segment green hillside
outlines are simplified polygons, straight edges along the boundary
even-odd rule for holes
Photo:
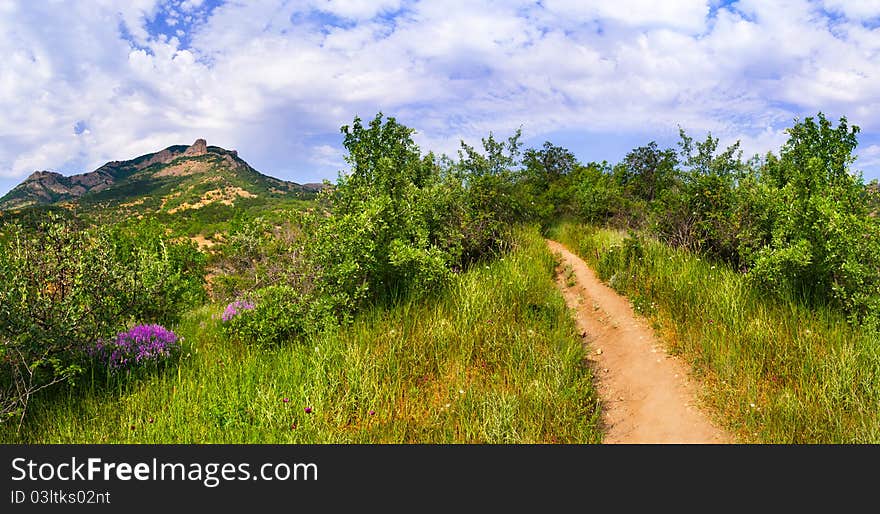
[[[312,199],[323,185],[315,184],[303,185],[270,177],[259,172],[238,156],[236,151],[208,145],[201,139],[190,146],[176,145],[126,161],[112,161],[89,173],[67,176],[47,171],[37,171],[0,199],[0,219],[27,219],[48,209],[81,217],[98,224],[128,219],[156,218],[182,235],[211,237],[226,227],[225,222],[240,212],[251,213],[295,207],[304,200]]]

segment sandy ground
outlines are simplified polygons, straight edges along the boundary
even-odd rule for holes
[[[697,405],[697,384],[689,375],[689,367],[677,357],[668,355],[646,321],[635,314],[628,300],[603,284],[585,262],[557,242],[548,240],[547,244],[562,262],[557,281],[569,307],[575,311],[577,326],[585,337],[602,405],[605,443],[680,443],[713,444],[734,442],[731,436],[713,424]],[[573,269],[576,282],[575,286],[568,286],[564,271],[567,264]]]

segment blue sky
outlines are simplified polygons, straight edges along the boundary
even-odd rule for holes
[[[628,150],[654,140],[663,146],[675,145],[679,126],[698,139],[709,131],[726,145],[740,139],[746,155],[778,150],[794,120],[822,112],[835,121],[842,116],[861,128],[856,166],[867,179],[880,178],[880,0],[742,0],[738,1],[558,0],[496,2],[387,0],[221,0],[93,0],[80,2],[0,0],[0,182],[1,195],[35,170],[53,170],[68,174],[90,171],[110,160],[121,160],[204,137],[211,144],[233,149],[263,173],[303,183],[335,178],[344,165],[339,126],[383,112],[416,129],[421,148],[454,155],[461,139],[474,144],[491,131],[504,138],[521,126],[526,146],[539,147],[546,139],[570,149],[583,161],[619,161]]]

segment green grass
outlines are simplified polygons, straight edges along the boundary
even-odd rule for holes
[[[223,306],[208,306],[191,312],[175,330],[185,338],[185,350],[178,364],[143,379],[101,388],[86,378],[80,387],[35,399],[21,436],[6,431],[2,442],[63,443],[599,443],[599,408],[579,336],[553,280],[555,261],[535,229],[520,232],[516,248],[504,257],[456,277],[434,297],[367,311],[352,324],[272,349],[245,346],[223,336],[218,318]]]
[[[706,384],[706,399],[714,410],[744,442],[798,443],[880,443],[880,334],[847,324],[845,315],[825,306],[807,306],[795,298],[770,298],[735,270],[646,239],[642,259],[626,259],[622,250],[623,233],[568,223],[555,227],[550,235],[584,257],[610,285],[630,298],[635,308],[650,318],[673,352],[683,355],[694,367]]]

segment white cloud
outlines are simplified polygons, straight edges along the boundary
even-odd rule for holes
[[[709,14],[710,1],[657,2],[644,0],[527,2],[379,1],[259,0],[222,4],[208,15],[200,0],[171,4],[150,0],[120,3],[102,0],[87,5],[76,3],[62,10],[38,3],[0,2],[0,110],[0,175],[21,178],[36,169],[91,170],[108,160],[122,159],[204,137],[212,144],[234,148],[259,170],[297,180],[304,170],[333,177],[341,162],[339,127],[358,115],[368,119],[380,110],[419,130],[416,139],[423,148],[454,154],[460,139],[477,142],[490,131],[503,136],[521,126],[527,138],[558,131],[628,135],[668,133],[680,124],[696,137],[706,130],[728,142],[741,138],[746,155],[778,149],[793,118],[824,111],[831,119],[843,114],[860,127],[868,149],[876,148],[880,140],[880,31],[864,23],[874,7],[827,0],[742,0]],[[179,21],[171,34],[150,34],[146,20],[164,16]],[[75,136],[72,128],[81,119],[89,131]],[[880,162],[864,150],[862,160],[880,168]],[[844,18],[829,19],[827,10],[843,12]]]
[[[880,18],[880,0],[824,0],[824,4],[826,8],[832,11],[840,12],[849,18],[857,20],[868,20]]]
[[[709,2],[702,0],[657,1],[653,0],[548,0],[543,3],[550,12],[557,13],[570,19],[588,21],[596,19],[613,21],[620,24],[646,27],[668,27],[692,33],[700,33],[704,28],[709,10]]]
[[[856,168],[873,167],[880,167],[880,145],[875,144],[862,149],[857,152],[858,157],[855,166]],[[880,176],[878,176],[874,178],[880,178]]]
[[[185,12],[189,12],[199,7],[203,4],[204,0],[186,0],[180,4],[180,9]]]
[[[317,145],[312,148],[311,159],[314,162],[321,165],[333,167],[341,169],[346,167],[343,150],[340,147],[328,145]]]
[[[345,18],[359,20],[369,19],[379,14],[399,9],[401,4],[401,0],[313,0],[309,3],[313,8]]]

